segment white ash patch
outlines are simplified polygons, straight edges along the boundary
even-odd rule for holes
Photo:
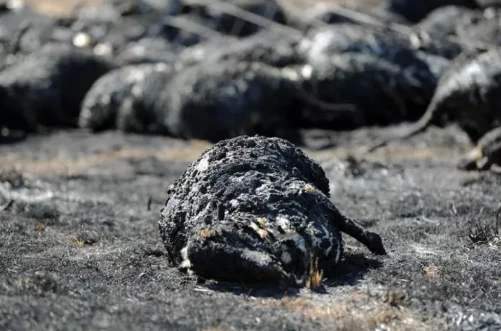
[[[197,170],[201,172],[202,172],[206,171],[209,167],[209,163],[208,156],[207,154],[205,157],[200,160],[196,167]]]

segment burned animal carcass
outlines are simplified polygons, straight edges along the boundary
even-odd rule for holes
[[[153,133],[168,134],[176,137],[205,139],[213,141],[234,137],[243,134],[289,135],[292,130],[287,114],[294,105],[293,83],[286,78],[279,69],[255,62],[243,62],[231,60],[205,61],[189,66],[182,65],[178,68],[164,64],[148,64],[124,67],[108,74],[96,82],[84,100],[79,125],[96,131],[113,128],[140,133]]]
[[[412,76],[412,71],[403,70],[396,65],[371,55],[356,53],[334,54],[323,63],[319,63],[314,66],[305,65],[301,70],[303,90],[318,100],[322,101],[323,105],[310,102],[301,111],[302,123],[308,126],[330,129],[352,129],[368,125],[386,125],[408,119],[419,118],[432,96],[435,85],[434,79],[428,68],[423,65],[423,70],[428,70],[428,83],[416,76]]]
[[[302,71],[308,73],[309,78],[302,74],[305,87],[319,99],[332,104],[352,104],[357,110],[350,113],[337,111],[331,112],[323,112],[311,107],[305,108],[307,114],[303,122],[315,126],[321,125],[325,128],[350,129],[366,125],[382,125],[408,118],[418,118],[430,101],[439,79],[448,66],[450,61],[441,56],[420,50],[420,46],[413,43],[410,39],[391,32],[373,31],[365,27],[348,24],[341,24],[313,30],[298,46],[298,51],[305,59],[307,64]]]
[[[98,131],[116,128],[123,131],[142,133],[167,133],[167,124],[165,120],[165,112],[163,108],[157,106],[156,102],[168,83],[173,73],[172,67],[162,63],[148,64],[128,66],[112,71],[97,80],[87,94],[82,104],[79,121],[80,127]]]
[[[168,198],[162,211],[159,226],[161,235],[172,264],[189,269],[204,277],[237,281],[267,281],[301,286],[305,284],[312,263],[317,263],[320,269],[331,269],[342,257],[342,244],[341,231],[353,236],[377,254],[386,254],[381,239],[377,234],[369,232],[341,214],[329,199],[329,184],[322,169],[292,144],[279,138],[271,138],[242,136],[233,139],[222,141],[204,153],[168,190]]]
[[[425,113],[420,120],[410,126],[403,134],[388,139],[374,145],[369,149],[373,151],[387,145],[391,141],[408,138],[422,132],[432,125],[442,125],[453,122],[458,124],[466,133],[472,141],[476,142],[488,132],[501,126],[501,51],[498,47],[483,51],[467,52],[455,60],[448,70],[440,80],[432,100]]]
[[[63,45],[47,45],[47,46],[10,66],[0,72],[0,126],[29,131],[34,130],[41,126],[76,126],[80,109],[80,103],[90,87],[98,78],[112,68],[110,63],[86,51]]]
[[[166,122],[170,134],[177,137],[205,139],[213,141],[234,137],[242,134],[287,135],[291,126],[289,112],[295,107],[295,97],[292,83],[284,77],[281,70],[256,62],[243,62],[231,60],[202,62],[177,71],[162,94],[158,96],[157,105],[165,110]]]

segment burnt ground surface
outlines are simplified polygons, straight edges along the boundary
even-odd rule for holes
[[[466,136],[454,127],[444,129],[432,129],[405,142],[394,143],[372,155],[363,155],[361,147],[391,131],[367,129],[344,133],[308,132],[308,141],[313,146],[329,141],[336,146],[323,151],[305,150],[320,163],[331,182],[332,199],[343,214],[360,219],[363,225],[382,235],[389,253],[387,257],[376,257],[346,235],[346,254],[335,274],[327,276],[318,291],[269,288],[197,279],[169,266],[157,225],[167,188],[208,145],[202,142],[108,132],[94,135],[77,130],[30,137],[21,143],[0,146],[0,330],[33,329],[117,329],[235,330],[246,329],[273,330],[412,330],[467,329],[499,330],[501,326],[501,244],[495,228],[496,213],[501,203],[501,176],[493,172],[471,173],[456,170],[456,162],[469,147]]]

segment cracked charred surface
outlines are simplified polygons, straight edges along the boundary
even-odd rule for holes
[[[386,254],[378,235],[360,229],[350,229],[350,221],[341,215],[329,199],[329,186],[323,170],[292,144],[277,138],[252,137],[242,136],[233,139],[220,142],[201,156],[168,191],[168,197],[159,225],[161,234],[171,261],[175,265],[192,270],[205,277],[235,281],[272,282],[304,286],[312,263],[317,263],[321,270],[333,269],[342,256],[342,241],[340,231],[351,232],[350,230],[361,232],[362,239],[377,254]]]

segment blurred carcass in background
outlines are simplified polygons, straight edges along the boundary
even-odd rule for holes
[[[349,130],[367,126],[382,126],[421,119],[416,125],[387,140],[410,136],[432,124],[458,123],[475,142],[501,123],[498,102],[500,60],[495,49],[501,41],[498,34],[500,13],[496,1],[456,0],[431,1],[391,0],[382,1],[188,0],[66,1],[11,1],[3,1],[0,23],[0,93],[2,140],[61,127],[80,127],[96,131],[115,129],[136,133],[159,134],[216,141],[244,134],[260,134],[285,137],[300,144],[302,129]],[[384,140],[371,150],[388,143]]]

